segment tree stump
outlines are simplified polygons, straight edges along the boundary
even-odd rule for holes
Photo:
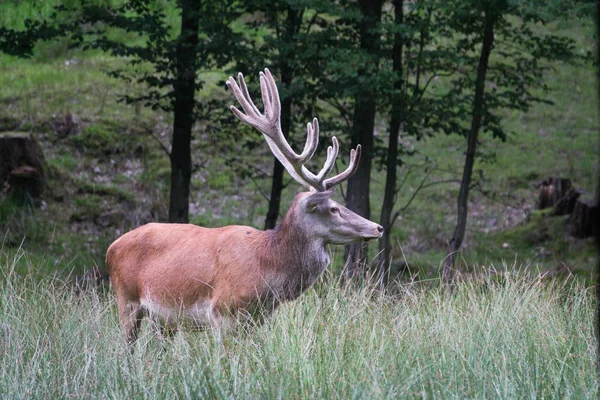
[[[45,163],[43,154],[37,143],[31,135],[27,133],[17,132],[4,132],[0,134],[0,194],[11,193],[25,200],[30,200],[38,198],[42,191],[44,186],[45,170]]]
[[[574,212],[577,201],[584,191],[579,189],[569,189],[569,191],[554,204],[554,210],[553,214],[557,216],[568,215]]]
[[[598,219],[598,211],[599,213],[598,201],[590,198],[580,197],[576,203],[572,214],[569,220],[570,224],[570,231],[571,235],[580,238],[585,238],[599,234],[599,228],[596,222]]]
[[[540,191],[537,205],[539,209],[546,209],[554,206],[570,192],[572,184],[570,179],[550,177],[538,184]]]

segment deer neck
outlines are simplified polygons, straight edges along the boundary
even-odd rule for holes
[[[279,296],[281,300],[290,300],[294,299],[311,286],[326,268],[330,261],[323,240],[310,234],[310,230],[305,226],[292,209],[285,217],[283,224],[271,231],[267,231],[268,239],[268,260],[267,264],[270,277],[269,282],[275,295]]]

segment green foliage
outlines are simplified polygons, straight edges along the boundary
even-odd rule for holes
[[[147,88],[143,94],[124,94],[122,98],[127,103],[140,102],[154,110],[173,111],[175,107],[175,95],[180,66],[177,58],[185,39],[181,37],[173,39],[173,30],[176,26],[169,14],[174,14],[173,3],[139,0],[114,7],[104,6],[83,7],[80,18],[76,22],[77,26],[89,26],[84,31],[74,31],[73,39],[82,47],[100,49],[118,57],[126,58],[132,68],[122,68],[112,69],[109,74],[125,82],[135,82]],[[207,69],[227,62],[230,53],[235,45],[237,36],[227,26],[236,15],[233,7],[226,2],[203,2],[198,10],[201,14],[200,25],[201,38],[195,51],[196,57],[193,65],[198,69]],[[195,107],[196,119],[206,118],[206,103],[199,100]],[[194,92],[202,88],[203,81],[195,81]],[[139,40],[124,40],[124,34]],[[63,9],[67,14],[73,10]]]
[[[42,241],[46,233],[43,224],[37,223],[35,215],[35,206],[33,202],[24,202],[21,196],[8,194],[0,197],[0,226],[3,228],[1,232],[3,236],[2,243],[6,243],[12,246],[19,246],[25,239],[35,241]]]
[[[25,207],[12,201],[10,197],[5,197],[0,200],[0,223],[2,238],[0,245],[0,257],[4,260],[15,258],[12,267],[12,272],[19,275],[39,279],[50,276],[56,276],[62,279],[66,278],[72,274],[80,274],[87,269],[102,265],[103,256],[98,249],[106,248],[109,236],[105,233],[95,236],[93,243],[90,235],[73,234],[70,230],[65,233],[61,228],[63,221],[58,224],[47,215],[51,212],[55,212],[59,208],[54,207],[48,211],[42,211],[29,207]],[[87,201],[77,200],[78,209],[73,212],[75,215],[86,212],[86,217],[99,213],[100,199],[94,199]],[[72,213],[60,210],[67,220]],[[28,249],[29,253],[23,256],[23,249]]]
[[[333,287],[308,293],[297,301],[283,306],[261,326],[225,333],[214,330],[178,333],[173,340],[162,343],[152,335],[146,320],[135,353],[130,353],[125,344],[112,293],[90,291],[77,295],[71,286],[58,279],[49,278],[40,282],[14,274],[14,264],[19,259],[6,259],[3,255],[0,267],[0,362],[0,390],[5,397],[102,398],[170,397],[209,398],[413,398],[430,397],[475,398],[486,397],[593,398],[600,387],[595,362],[595,341],[590,317],[595,311],[593,292],[576,280],[553,284],[530,277],[508,274],[458,284],[451,294],[436,288],[425,289],[415,285],[405,287],[401,296],[374,295],[370,290],[346,291]]]
[[[107,196],[111,196],[115,197],[118,201],[135,201],[135,195],[129,192],[122,189],[116,185],[106,185],[102,184],[92,183],[88,181],[84,181],[82,182],[78,182],[78,192],[82,193],[86,193],[94,195]]]
[[[450,77],[450,84],[443,96],[435,101],[443,118],[434,125],[434,129],[450,134],[460,134],[468,137],[469,127],[464,121],[470,121],[479,53],[483,35],[485,15],[493,19],[494,42],[485,83],[486,87],[483,103],[481,130],[492,134],[494,138],[506,139],[507,133],[502,125],[502,115],[506,110],[529,111],[533,103],[550,103],[547,96],[537,89],[547,90],[546,75],[559,63],[578,63],[590,59],[576,52],[574,40],[565,35],[559,35],[542,29],[534,23],[547,24],[561,16],[557,14],[548,15],[543,7],[532,8],[528,2],[494,1],[473,2],[468,0],[463,2],[448,4],[439,8],[439,13],[445,13],[453,39],[451,49],[456,61],[456,73]]]
[[[11,196],[3,196],[0,200],[0,223],[7,224],[16,214],[20,214],[24,212],[31,212],[31,208],[23,206],[22,202],[18,201]]]
[[[532,213],[527,220],[512,228],[498,232],[494,232],[481,236],[476,243],[463,258],[463,269],[477,269],[477,260],[513,260],[517,258],[520,262],[528,261],[532,270],[548,271],[552,273],[558,272],[566,274],[579,274],[591,281],[592,273],[596,265],[596,250],[592,239],[582,240],[569,237],[569,216],[552,216],[552,210],[546,210],[542,212],[538,211]]]

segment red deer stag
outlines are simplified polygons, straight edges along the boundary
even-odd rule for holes
[[[311,189],[296,196],[281,225],[274,230],[262,231],[246,226],[232,226],[210,229],[187,224],[172,224],[150,223],[127,233],[115,241],[108,249],[106,259],[112,285],[116,294],[120,319],[129,343],[134,344],[143,316],[149,315],[159,332],[174,332],[182,321],[197,327],[227,325],[239,316],[265,315],[273,311],[281,302],[293,300],[314,283],[330,262],[326,244],[345,244],[378,239],[383,233],[382,227],[354,213],[331,199],[334,192],[332,187],[349,178],[356,170],[360,155],[360,146],[351,151],[349,167],[332,178],[324,179],[334,166],[339,147],[337,139],[333,137],[324,166],[318,174],[311,173],[305,166],[318,146],[319,128],[317,118],[307,125],[307,142],[301,154],[295,153],[283,136],[280,125],[280,101],[277,87],[269,70],[265,69],[260,78],[264,114],[260,113],[250,97],[242,74],[238,75],[239,86],[231,76],[226,83],[239,102],[244,112],[232,106],[232,111],[242,121],[258,129],[264,136],[271,150],[296,181]]]

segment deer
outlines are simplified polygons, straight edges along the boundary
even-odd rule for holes
[[[282,133],[280,122],[280,99],[275,81],[269,69],[259,73],[264,113],[260,112],[250,97],[243,75],[239,73],[237,83],[232,76],[225,82],[243,109],[229,107],[239,120],[259,130],[264,137],[271,151],[295,180],[309,190],[296,195],[281,224],[273,230],[262,231],[251,227],[234,225],[217,228],[206,228],[190,224],[149,223],[124,234],[108,247],[106,259],[111,284],[116,296],[119,318],[129,345],[135,344],[143,317],[148,317],[159,335],[170,335],[184,324],[197,328],[236,326],[244,318],[260,321],[273,312],[282,303],[296,299],[314,283],[331,262],[326,245],[341,245],[378,240],[384,231],[381,226],[356,214],[332,199],[336,185],[350,178],[357,168],[361,152],[361,145],[350,151],[350,162],[344,171],[332,177],[326,178],[334,166],[339,150],[339,141],[333,136],[322,169],[316,175],[305,167],[317,149],[319,137],[319,125],[316,117],[307,126],[306,144],[300,155],[293,150]]]

